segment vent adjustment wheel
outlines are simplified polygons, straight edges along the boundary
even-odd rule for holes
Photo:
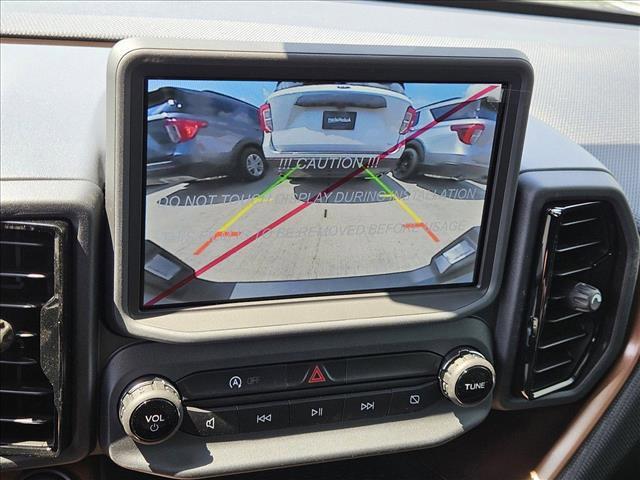
[[[570,308],[579,312],[589,313],[597,311],[600,307],[603,300],[602,295],[599,289],[586,283],[577,282],[570,291],[567,298]]]

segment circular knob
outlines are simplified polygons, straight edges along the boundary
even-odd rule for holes
[[[570,291],[567,298],[570,307],[576,311],[589,313],[594,312],[599,309],[603,301],[601,291],[597,288],[585,283],[579,282],[581,283],[576,283]]]
[[[10,323],[4,319],[0,319],[0,352],[3,352],[9,349],[12,345],[14,341],[15,337],[13,329]]]
[[[120,400],[119,417],[125,432],[137,442],[144,444],[155,444],[164,441],[173,435],[181,425],[183,415],[180,395],[174,386],[165,379],[158,377],[141,378],[130,386],[123,395]]]
[[[488,397],[492,390],[495,382],[495,371],[491,363],[479,352],[469,349],[458,349],[446,356],[441,368],[439,376],[441,390],[444,396],[457,405],[464,407],[474,406],[480,403]]]

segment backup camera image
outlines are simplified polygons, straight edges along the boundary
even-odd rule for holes
[[[142,308],[174,305],[208,304],[298,296],[399,290],[447,285],[470,285],[476,281],[477,253],[490,176],[503,87],[498,84],[364,82],[147,79],[146,174]]]

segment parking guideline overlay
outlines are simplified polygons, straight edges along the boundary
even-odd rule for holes
[[[365,168],[365,173],[389,196],[396,201],[399,206],[416,222],[416,224],[423,228],[431,239],[435,242],[439,242],[440,239],[413,210],[400,198],[379,178],[367,168]]]
[[[264,197],[285,181],[292,173],[298,169],[298,166],[290,169],[281,176],[263,191],[255,197],[246,205],[219,228],[214,234],[194,251],[194,255],[200,255],[215,239],[222,232],[224,232],[256,205],[262,201]]]

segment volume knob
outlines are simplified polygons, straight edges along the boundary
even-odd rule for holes
[[[183,416],[181,398],[177,390],[168,380],[158,377],[144,377],[131,384],[121,398],[119,412],[120,421],[126,433],[138,443],[147,444],[155,444],[165,441],[177,431],[181,424]]]
[[[446,356],[439,374],[440,384],[442,394],[458,406],[467,407],[479,404],[489,396],[495,383],[495,371],[491,363],[480,353],[470,349],[460,348]]]

